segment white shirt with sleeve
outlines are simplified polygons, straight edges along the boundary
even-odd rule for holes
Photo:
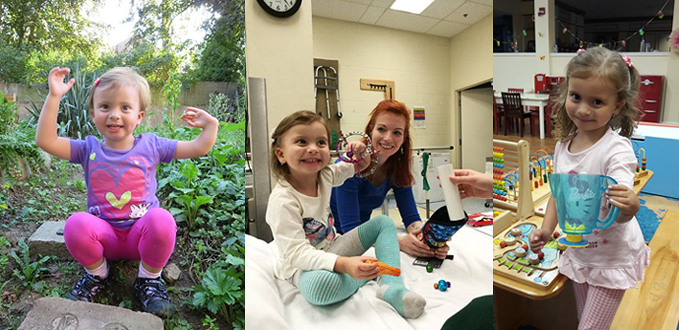
[[[636,217],[625,223],[613,222],[609,227],[596,230],[591,234],[583,236],[590,244],[584,248],[568,248],[558,262],[560,272],[576,282],[614,289],[622,289],[637,288],[637,281],[643,281],[645,268],[650,264],[650,248],[646,246],[638,223]],[[576,154],[569,151],[570,142],[557,142],[554,154],[555,173],[601,174],[611,177],[621,184],[633,189],[633,184],[637,162],[630,140],[619,135],[610,128],[602,138],[589,148]]]
[[[275,244],[278,250],[278,259],[274,267],[274,273],[277,278],[284,280],[290,280],[300,270],[314,270],[319,269],[333,271],[338,255],[324,251],[339,234],[335,232],[334,223],[329,205],[332,188],[343,184],[345,180],[354,175],[355,171],[352,164],[341,162],[336,164],[329,165],[319,172],[316,197],[311,197],[303,194],[294,189],[287,181],[281,179],[271,192],[267,206],[266,219],[272,230]]]

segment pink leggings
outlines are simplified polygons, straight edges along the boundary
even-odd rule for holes
[[[74,214],[67,220],[64,230],[65,243],[72,256],[82,265],[86,267],[93,265],[104,257],[110,260],[126,259],[135,260],[141,260],[148,265],[154,268],[164,268],[174,248],[177,228],[173,217],[167,210],[160,208],[155,208],[150,210],[129,229],[118,229],[113,227],[106,221],[91,214],[82,212]]]
[[[573,281],[573,285],[579,322],[578,330],[593,329],[609,329],[626,290],[621,290],[611,289],[590,285],[586,283],[577,283]]]

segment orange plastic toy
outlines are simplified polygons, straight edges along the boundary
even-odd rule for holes
[[[379,274],[382,275],[400,276],[401,272],[399,268],[393,267],[378,261],[370,260],[364,260],[364,263],[376,263],[378,267],[380,270]]]

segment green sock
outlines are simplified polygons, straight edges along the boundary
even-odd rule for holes
[[[418,318],[422,313],[426,304],[426,300],[420,295],[408,290],[401,284],[385,285],[387,284],[381,286],[378,290],[377,296],[390,304],[395,308],[400,315],[407,318]]]

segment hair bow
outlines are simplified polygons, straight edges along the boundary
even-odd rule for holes
[[[98,86],[98,85],[100,82],[100,78],[97,78],[94,83],[93,86]]]
[[[585,50],[585,49],[582,48],[577,50],[577,54],[579,54],[586,51]]]
[[[633,64],[630,57],[626,56],[622,56],[623,61],[627,64],[628,67],[632,67],[633,65]]]

